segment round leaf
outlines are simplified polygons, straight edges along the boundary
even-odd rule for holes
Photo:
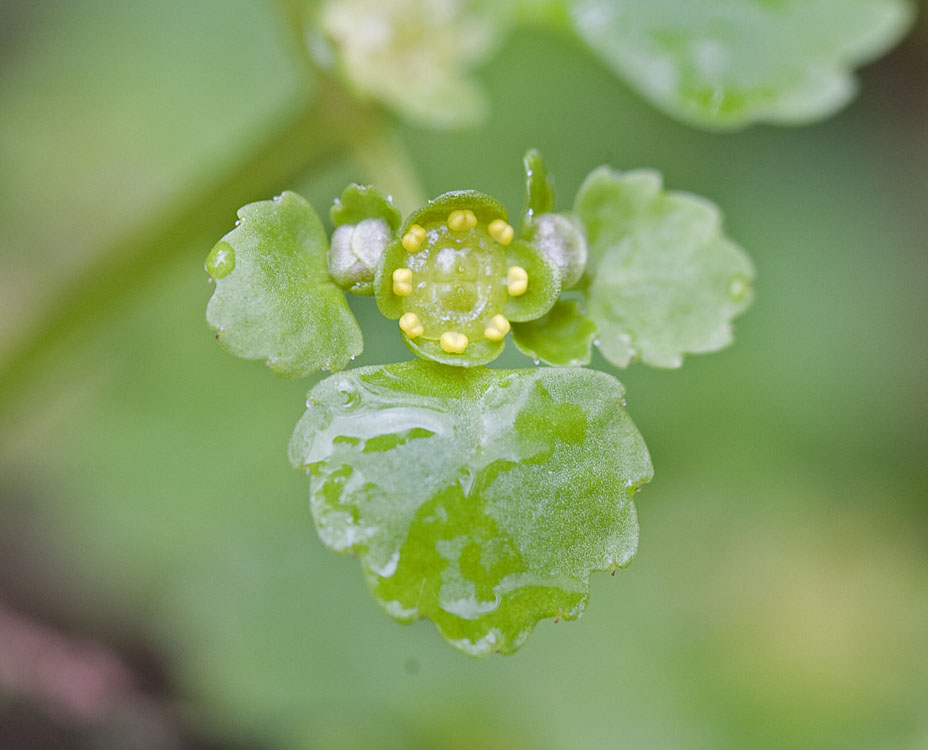
[[[606,373],[578,369],[502,370],[451,368],[420,360],[381,368],[362,368],[327,378],[310,391],[306,413],[297,426],[290,444],[291,463],[308,470],[312,511],[322,541],[336,551],[358,553],[372,592],[386,612],[399,621],[430,617],[451,645],[469,654],[515,651],[541,618],[578,618],[588,599],[589,572],[627,566],[637,547],[638,530],[633,495],[653,474],[644,441],[623,406],[624,388]]]
[[[361,332],[341,290],[332,282],[326,267],[327,240],[321,222],[310,204],[295,193],[286,192],[277,199],[249,204],[238,211],[239,225],[224,237],[207,257],[207,268],[214,276],[216,288],[208,304],[206,316],[221,345],[234,355],[248,359],[265,359],[276,373],[290,377],[306,376],[321,369],[340,370],[363,349]]]
[[[587,311],[599,330],[599,347],[606,359],[623,368],[636,358],[658,367],[680,367],[684,353],[711,352],[731,342],[731,320],[749,306],[752,298],[753,269],[745,253],[723,235],[720,213],[712,203],[692,195],[663,191],[659,174],[644,169],[623,174],[604,167],[594,171],[581,186],[574,207],[586,226],[590,253],[596,264],[593,279],[589,287]]]

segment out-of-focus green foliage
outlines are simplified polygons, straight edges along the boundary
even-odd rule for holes
[[[448,643],[471,655],[516,651],[541,618],[577,619],[587,604],[590,571],[627,566],[638,544],[638,526],[632,496],[653,475],[645,443],[624,408],[623,386],[607,374],[583,370],[512,370],[462,369],[415,361],[384,368],[366,368],[330,377],[310,391],[305,414],[290,443],[290,461],[310,474],[311,508],[322,540],[333,550],[358,553],[372,591],[388,614],[404,623],[423,616],[433,620]]]
[[[722,0],[683,2],[676,0],[574,0],[572,12],[577,31],[617,73],[625,77],[651,101],[675,117],[707,127],[730,127],[761,121],[795,124],[821,119],[846,104],[854,92],[853,68],[882,54],[898,40],[911,24],[914,8],[905,0]]]

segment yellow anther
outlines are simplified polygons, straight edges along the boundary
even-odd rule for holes
[[[406,296],[412,293],[412,271],[407,268],[399,268],[394,271],[392,276],[393,280],[393,292],[398,296]]]
[[[442,350],[448,353],[460,354],[464,352],[468,345],[468,337],[464,334],[450,331],[442,334],[440,338],[440,343]]]
[[[528,284],[528,275],[525,269],[519,266],[513,266],[508,269],[507,280],[507,291],[510,296],[520,296],[526,292]]]
[[[514,237],[514,228],[502,219],[497,219],[488,224],[488,232],[498,243],[505,245],[509,245]]]
[[[413,224],[403,236],[401,241],[404,248],[407,252],[414,253],[420,251],[426,239],[426,230],[421,226],[417,224]]]
[[[424,329],[419,318],[415,313],[407,312],[399,320],[399,325],[402,331],[411,339],[417,338],[423,334]]]
[[[509,322],[502,314],[497,314],[491,319],[490,324],[485,328],[484,337],[492,341],[502,341],[506,335],[510,330],[511,327]]]
[[[473,211],[467,209],[462,210],[455,210],[450,213],[447,220],[447,224],[450,229],[454,231],[464,231],[474,228],[477,224],[477,219]]]

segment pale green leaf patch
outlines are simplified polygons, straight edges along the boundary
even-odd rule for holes
[[[672,0],[572,0],[571,9],[574,25],[581,38],[612,68],[642,92],[654,104],[673,116],[704,127],[736,127],[759,121],[796,125],[828,116],[847,103],[857,89],[852,69],[888,50],[911,24],[915,8],[906,0],[714,0],[710,2],[683,2]]]
[[[598,328],[598,347],[609,361],[622,368],[637,358],[655,367],[680,367],[684,354],[710,352],[728,345],[732,338],[731,320],[750,305],[753,295],[753,267],[743,250],[723,234],[720,212],[712,202],[689,194],[663,191],[660,174],[644,169],[621,174],[603,166],[590,174],[579,190],[574,208],[585,224],[594,273],[587,294],[587,313]]]
[[[423,617],[433,620],[446,640],[465,654],[511,653],[522,645],[540,618],[578,618],[587,602],[590,571],[627,566],[637,548],[638,530],[633,495],[652,475],[651,461],[642,438],[624,407],[622,384],[605,373],[578,369],[502,370],[451,368],[421,360],[388,366],[363,368],[329,377],[310,390],[306,413],[297,425],[290,444],[291,463],[308,471],[312,512],[322,541],[336,551],[358,553],[372,593],[389,615],[402,622]]]
[[[246,205],[238,211],[238,226],[222,238],[207,257],[207,270],[212,274],[216,287],[207,307],[207,321],[214,330],[221,345],[232,354],[248,359],[264,359],[277,374],[290,377],[307,376],[321,369],[339,370],[363,350],[362,334],[341,290],[333,282],[327,270],[326,257],[328,242],[319,218],[309,203],[295,193],[285,192],[278,198]]]

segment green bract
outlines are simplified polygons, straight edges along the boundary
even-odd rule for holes
[[[856,88],[852,68],[879,55],[899,39],[913,18],[913,6],[904,0],[716,0],[712,2],[682,2],[678,0],[572,0],[572,17],[578,34],[616,71],[640,89],[655,104],[674,116],[707,127],[732,127],[760,121],[795,124],[824,117],[846,103]]]
[[[597,329],[592,320],[581,312],[580,303],[574,299],[558,301],[546,315],[535,321],[514,324],[512,330],[513,340],[519,350],[537,360],[556,366],[589,365]]]
[[[264,359],[276,373],[291,377],[307,376],[321,369],[339,370],[363,350],[362,334],[341,290],[334,283],[326,267],[327,240],[321,222],[312,207],[296,193],[286,192],[273,200],[249,204],[238,211],[238,226],[226,235],[210,252],[205,265],[215,281],[216,288],[207,308],[207,321],[216,332],[216,338],[231,353],[247,359]]]
[[[647,169],[621,174],[604,167],[591,173],[577,194],[575,209],[586,226],[594,269],[588,291],[588,313],[598,328],[598,347],[611,363],[624,368],[635,358],[657,367],[680,367],[684,353],[712,352],[731,342],[731,320],[749,306],[753,295],[753,267],[744,252],[723,234],[720,213],[714,204],[692,195],[663,191],[660,175]]]
[[[501,370],[451,368],[423,361],[380,367],[367,367],[327,378],[309,392],[306,413],[297,426],[290,444],[290,461],[309,472],[312,512],[321,538],[333,550],[358,553],[373,595],[395,620],[430,617],[450,644],[467,653],[512,652],[523,643],[539,618],[578,618],[587,601],[589,572],[625,566],[636,550],[638,531],[633,494],[653,473],[644,441],[624,408],[624,389],[616,379],[603,373],[577,369]]]

